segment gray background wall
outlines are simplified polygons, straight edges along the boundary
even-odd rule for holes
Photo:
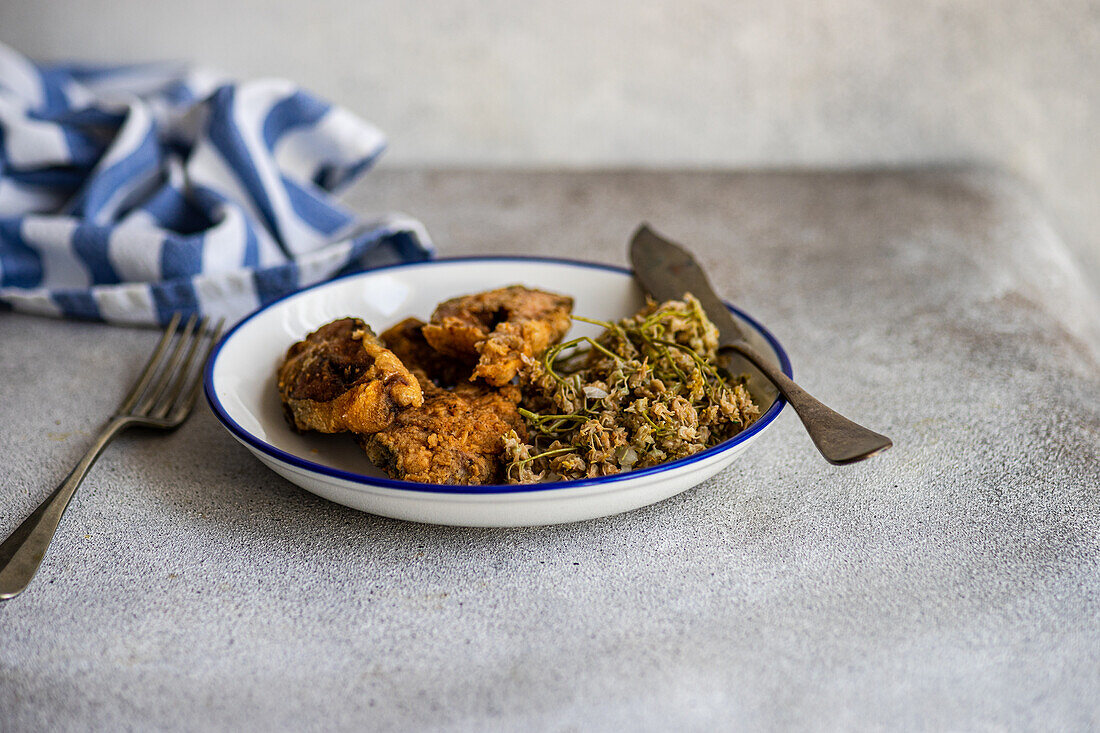
[[[588,0],[494,0],[417,3],[400,0],[191,0],[187,2],[40,0],[1,0],[0,39],[34,57],[100,60],[193,59],[239,76],[287,76],[382,126],[392,139],[386,165],[651,166],[753,167],[902,165],[931,162],[982,162],[1011,170],[1032,184],[1095,285],[1100,283],[1100,139],[1094,119],[1100,100],[1100,4],[1083,0],[1037,3],[1027,0],[836,0],[641,0],[629,3]]]

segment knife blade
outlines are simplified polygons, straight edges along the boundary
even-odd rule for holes
[[[703,270],[687,250],[660,236],[643,223],[631,239],[630,256],[636,278],[645,290],[658,301],[681,299],[689,292],[698,299],[707,315],[719,330],[719,360],[727,360],[732,352],[740,356],[757,369],[760,376],[773,384],[797,413],[816,447],[826,460],[837,465],[850,464],[872,456],[892,446],[890,439],[846,418],[820,402],[794,382],[746,339],[745,333],[713,289]],[[750,384],[756,377],[750,373]]]
[[[706,314],[719,330],[720,344],[724,346],[745,340],[745,334],[717,295],[699,264],[687,250],[660,236],[645,224],[642,224],[631,239],[630,258],[636,278],[647,292],[658,302],[675,299],[682,299],[687,292],[699,300]]]

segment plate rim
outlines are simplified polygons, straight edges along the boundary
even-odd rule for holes
[[[213,377],[214,366],[224,347],[235,334],[250,321],[283,301],[343,280],[364,277],[391,270],[482,262],[537,262],[602,270],[633,277],[630,268],[610,264],[559,257],[531,255],[470,255],[391,264],[345,274],[311,285],[281,296],[258,308],[237,323],[221,337],[206,361],[203,371],[204,396],[213,414],[231,434],[250,448],[296,468],[343,481],[361,487],[439,494],[488,494],[501,495],[542,491],[556,491],[617,483],[651,477],[709,459],[750,440],[774,421],[787,404],[782,395],[748,428],[720,443],[696,454],[646,468],[599,477],[532,484],[451,485],[411,482],[350,472],[304,459],[274,446],[248,431],[229,415],[214,392]],[[752,316],[723,300],[725,307],[750,325],[767,341],[778,357],[781,371],[789,377],[794,378],[788,353],[771,332]]]

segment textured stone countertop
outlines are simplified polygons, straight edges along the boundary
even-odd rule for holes
[[[989,172],[941,170],[849,173],[417,172],[383,170],[371,175],[350,199],[361,211],[402,209],[423,219],[443,255],[523,252],[625,264],[625,240],[643,219],[697,251],[720,291],[765,323],[788,348],[800,383],[838,409],[894,437],[896,448],[863,464],[837,469],[820,459],[790,409],[731,469],[681,496],[628,514],[565,526],[495,530],[424,526],[368,516],[314,497],[269,472],[219,426],[205,405],[170,438],[127,433],[104,454],[76,498],[33,586],[0,608],[0,730],[169,729],[709,730],[715,728],[1096,729],[1100,721],[1100,309],[1041,211],[1015,184]],[[0,313],[0,533],[5,537],[63,477],[129,385],[156,337],[152,332]]]

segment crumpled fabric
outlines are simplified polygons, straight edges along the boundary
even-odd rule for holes
[[[107,67],[34,63],[0,43],[0,306],[33,313],[119,323],[156,325],[166,323],[176,311],[235,320],[287,294],[338,275],[383,264],[429,259],[434,251],[420,222],[400,214],[358,215],[342,206],[334,195],[365,172],[384,149],[386,139],[376,127],[282,79],[235,82],[175,63]]]

